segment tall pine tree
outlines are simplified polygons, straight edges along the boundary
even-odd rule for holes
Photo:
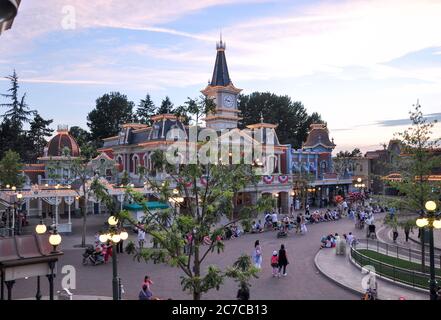
[[[168,96],[166,96],[164,100],[163,100],[159,109],[158,110],[158,114],[164,114],[173,113],[173,104]]]
[[[136,113],[137,118],[138,122],[149,125],[152,123],[151,118],[156,112],[156,107],[151,99],[150,95],[148,94],[147,94],[145,99],[141,99],[138,107]]]

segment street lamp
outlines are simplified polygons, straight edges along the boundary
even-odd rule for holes
[[[113,300],[120,300],[119,288],[118,283],[117,260],[116,245],[122,240],[126,240],[128,237],[128,233],[125,231],[119,231],[116,227],[119,221],[115,216],[110,216],[108,219],[109,229],[103,234],[99,235],[99,240],[103,243],[110,242],[112,246],[112,261],[113,277],[112,282],[113,296]]]
[[[41,220],[39,224],[36,226],[35,230],[37,234],[44,234],[46,232],[47,228],[45,224],[44,225],[43,220]]]
[[[55,228],[49,238],[49,243],[54,247],[50,254],[58,254],[57,248],[61,243],[62,239],[60,233],[59,235],[56,228]],[[47,275],[50,284],[49,289],[49,299],[54,301],[54,289],[53,291],[54,285],[53,286],[55,262],[50,260],[49,265],[51,273]],[[45,233],[47,229],[42,220],[41,220],[39,225],[36,226],[36,232],[39,236]],[[40,289],[40,276],[37,276],[37,288],[36,299],[40,301],[42,296]]]
[[[432,201],[428,201],[425,203],[425,207],[427,214],[422,216],[416,220],[416,225],[420,228],[426,227],[429,229],[430,263],[430,281],[429,285],[430,291],[430,300],[437,300],[437,283],[435,275],[435,269],[434,248],[433,229],[441,229],[441,222],[435,213],[437,206],[436,202]]]
[[[49,238],[49,242],[53,247],[53,251],[50,253],[58,253],[57,248],[57,246],[59,246],[62,240],[61,236],[58,233],[56,228],[54,228],[54,230],[52,234],[51,234]]]

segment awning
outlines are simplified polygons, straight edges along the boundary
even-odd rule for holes
[[[165,203],[157,201],[148,201],[150,202],[145,202],[144,205],[146,205],[149,210],[152,210],[165,209],[169,208],[169,205]],[[128,204],[124,205],[124,209],[131,211],[138,211],[143,210],[143,206],[137,203],[131,203],[133,204]]]

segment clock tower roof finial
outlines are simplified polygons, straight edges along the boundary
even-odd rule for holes
[[[216,44],[217,54],[212,79],[210,85],[213,86],[227,86],[231,84],[231,80],[229,76],[228,66],[227,65],[225,53],[226,46],[224,41],[222,39],[222,34],[220,34],[220,41]]]

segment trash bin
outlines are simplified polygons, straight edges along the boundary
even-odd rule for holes
[[[73,294],[66,288],[65,288],[61,291],[59,291],[57,292],[58,300],[73,300]]]

